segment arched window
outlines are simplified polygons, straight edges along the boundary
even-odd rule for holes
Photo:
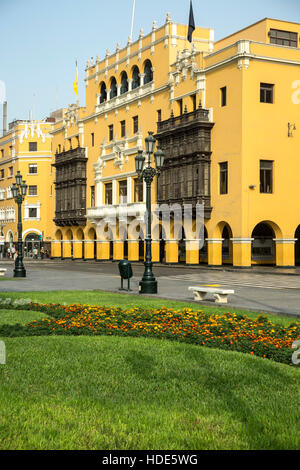
[[[103,81],[100,88],[100,103],[102,103],[106,101],[107,100],[107,96],[106,85]]]
[[[128,92],[128,77],[126,72],[123,72],[121,76],[121,94],[123,94],[127,92]]]
[[[140,85],[140,78],[139,73],[140,75],[139,68],[136,66],[134,66],[132,76],[132,89],[135,89],[139,87]]]
[[[152,81],[153,79],[152,65],[150,60],[147,60],[145,64],[144,71],[145,76],[144,79],[144,84],[146,84]]]
[[[111,80],[110,98],[112,99],[113,98],[117,96],[117,83],[115,78],[114,76]]]

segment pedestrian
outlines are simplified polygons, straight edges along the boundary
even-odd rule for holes
[[[40,255],[42,260],[44,259],[45,252],[43,246],[40,251]]]
[[[16,251],[14,246],[12,246],[11,249],[11,258],[14,259],[15,257],[15,253]]]
[[[34,259],[37,259],[38,257],[38,252],[37,248],[34,248],[33,251],[33,255]]]
[[[9,248],[8,246],[7,253],[9,259],[11,255],[11,253],[10,246]]]

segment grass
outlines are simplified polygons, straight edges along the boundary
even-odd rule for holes
[[[0,326],[3,325],[13,325],[17,324],[24,325],[29,322],[36,320],[40,320],[44,318],[45,318],[45,314],[38,312],[32,312],[24,310],[7,310],[1,309],[0,312]]]
[[[190,344],[147,338],[90,336],[72,337],[53,336],[45,337],[5,338],[7,365],[0,365],[0,450],[141,450],[206,450],[229,449],[237,450],[280,449],[300,449],[299,425],[300,409],[299,368],[240,353],[211,349]],[[73,292],[37,292],[1,294],[1,297],[25,298],[44,303],[80,303],[128,308],[137,306],[199,309],[211,313],[224,313],[224,307],[209,307],[196,304],[97,291]],[[8,310],[0,310],[0,324],[22,324],[50,316],[40,312]],[[286,325],[300,319],[271,315],[265,315],[273,321]],[[229,312],[242,313],[256,319],[257,313],[225,308]]]
[[[299,449],[299,370],[243,354],[200,348],[196,346],[143,338],[91,337],[6,338],[7,364],[0,367],[1,386],[0,391],[1,420],[0,427],[0,449],[100,449],[105,450],[154,449],[158,450],[245,449]]]
[[[96,291],[68,291],[34,292],[17,292],[1,293],[0,298],[9,298],[13,299],[28,298],[35,302],[42,303],[62,303],[71,304],[75,303],[104,306],[102,305],[124,308],[142,307],[151,308],[156,308],[164,306],[175,309],[190,308],[213,314],[225,312],[246,314],[249,318],[256,319],[262,312],[256,312],[234,308],[215,306],[205,306],[192,302],[182,302],[170,300],[166,300],[157,298],[149,298],[142,296],[100,291]],[[281,324],[285,326],[295,321],[300,322],[300,318],[293,316],[286,316],[268,313],[263,313],[267,318],[275,323]]]

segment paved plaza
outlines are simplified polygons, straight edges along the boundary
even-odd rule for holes
[[[300,316],[300,269],[278,271],[273,268],[261,268],[244,271],[239,271],[229,268],[211,269],[207,267],[179,267],[159,265],[154,265],[153,270],[158,282],[158,293],[155,297],[193,302],[193,294],[187,290],[189,286],[213,285],[235,290],[235,294],[229,296],[228,306],[264,312],[269,312]],[[28,276],[24,279],[0,281],[0,292],[15,292],[73,290],[100,290],[118,292],[121,284],[118,267],[118,263],[108,262],[103,263],[76,261],[24,261]],[[133,263],[133,278],[130,286],[133,294],[138,294],[138,285],[144,270],[143,264]],[[5,278],[12,278],[14,265],[12,261],[1,260],[0,266],[7,269]],[[208,296],[202,303],[206,305],[214,305],[214,299]],[[126,280],[123,287],[127,287]]]

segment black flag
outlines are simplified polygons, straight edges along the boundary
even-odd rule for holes
[[[187,38],[189,42],[192,42],[192,35],[195,29],[194,15],[193,12],[192,0],[190,2],[190,8],[189,21],[188,32],[188,36]]]

